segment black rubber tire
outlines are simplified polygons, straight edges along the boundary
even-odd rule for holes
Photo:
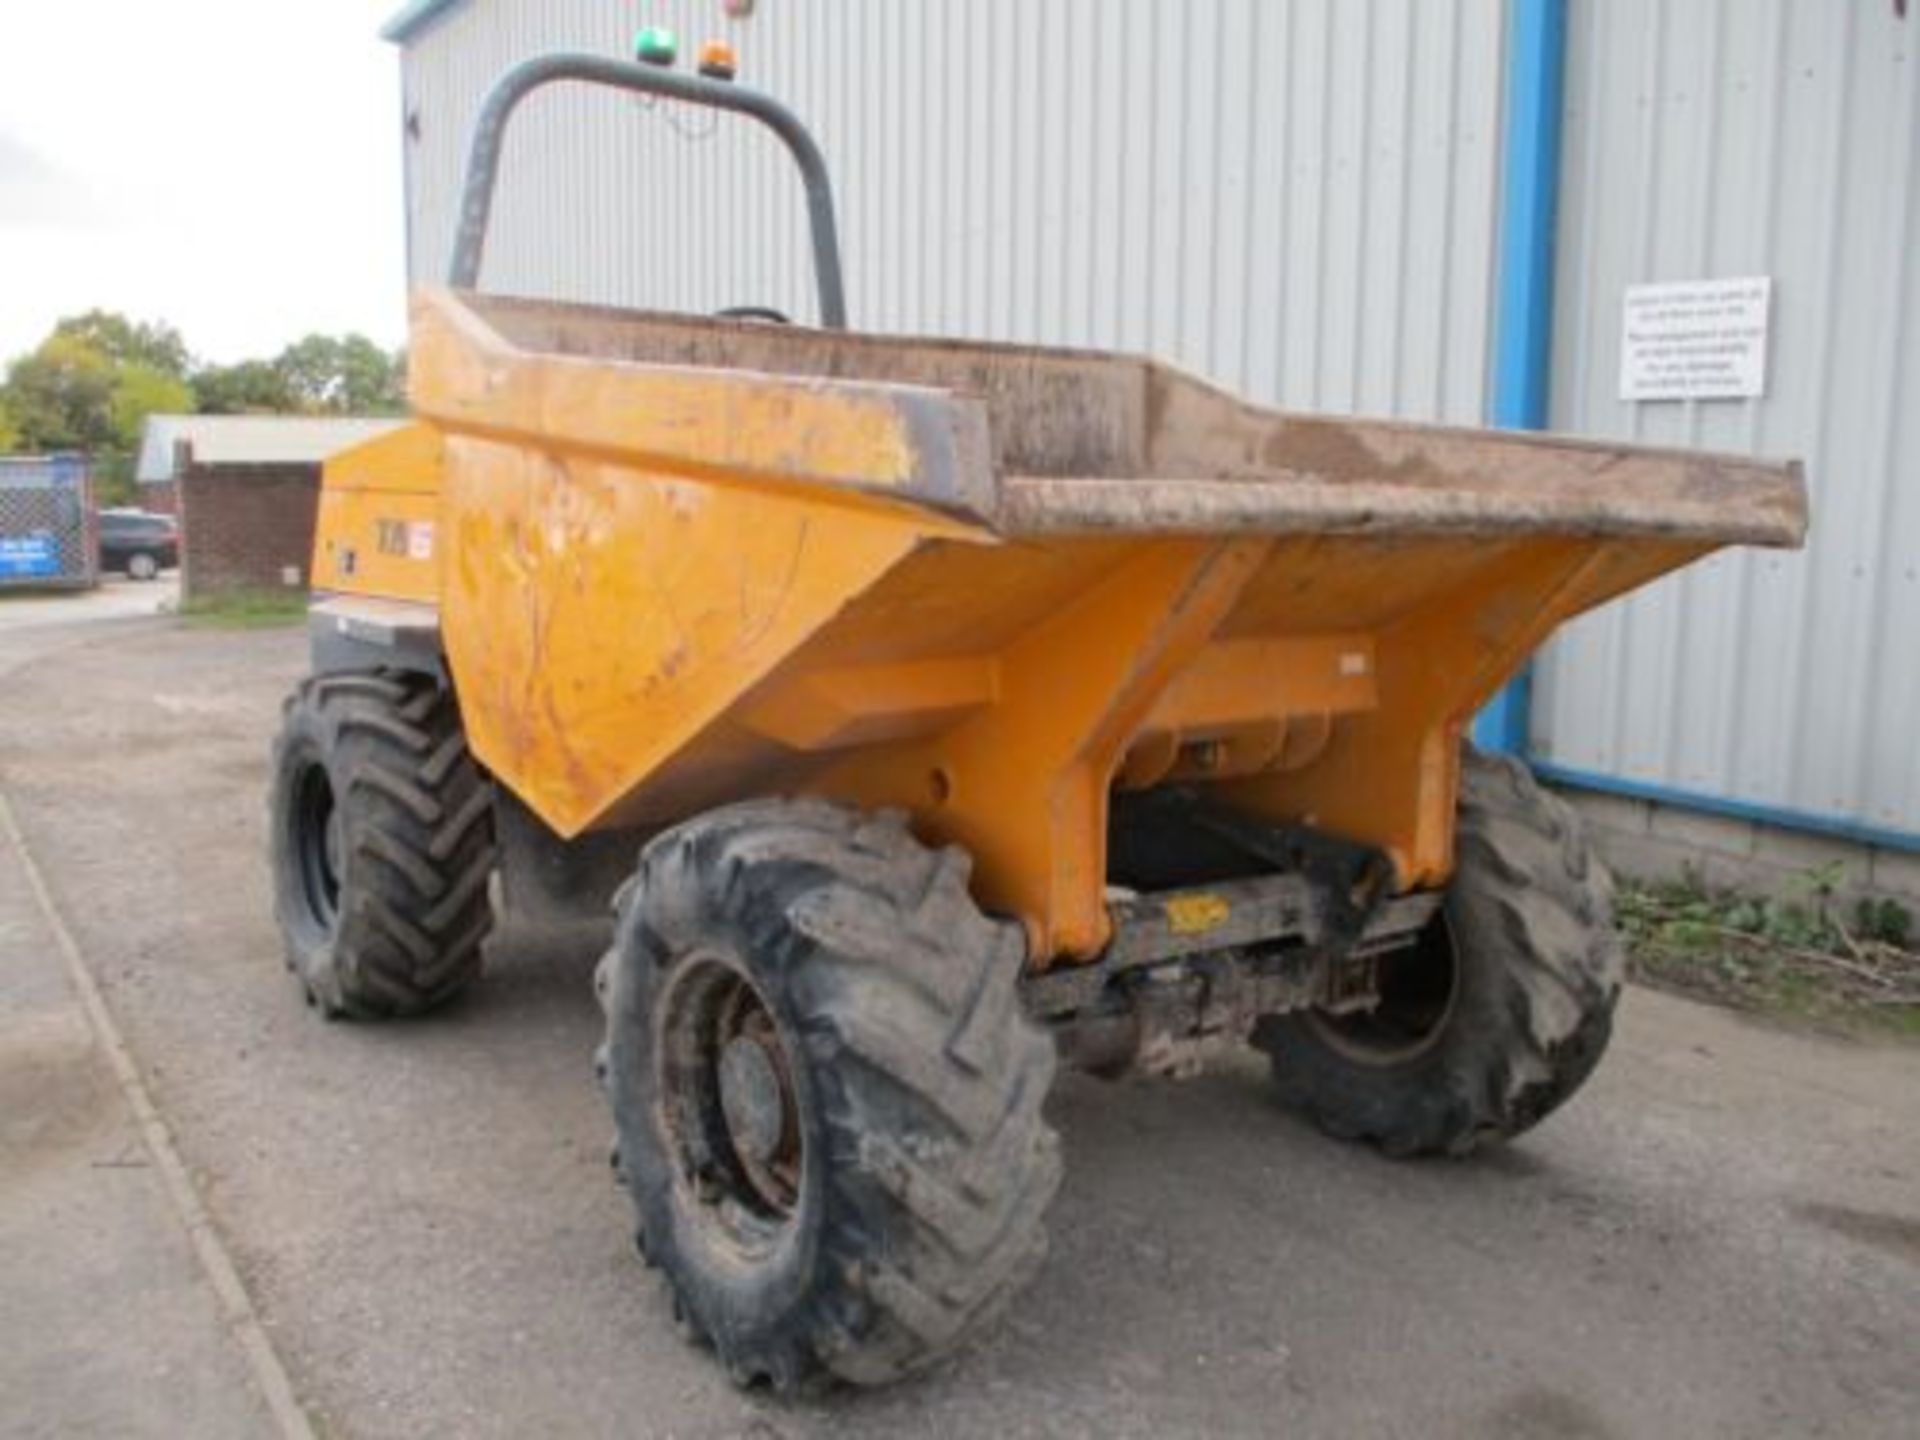
[[[609,1022],[599,1067],[617,1125],[616,1165],[636,1207],[640,1250],[670,1283],[676,1319],[691,1337],[710,1343],[737,1384],[769,1383],[784,1393],[826,1376],[862,1385],[881,1384],[929,1366],[980,1332],[1038,1267],[1047,1249],[1043,1220],[1062,1173],[1057,1139],[1041,1113],[1056,1068],[1052,1040],[1025,1016],[1018,994],[1026,947],[1019,927],[986,918],[970,899],[965,852],[922,847],[896,812],[865,817],[819,801],[766,801],[717,810],[654,838],[617,902],[616,938],[595,979]],[[791,1067],[799,1136],[806,1156],[790,1215],[768,1252],[748,1257],[703,1215],[666,1120],[655,1005],[691,956],[724,957],[747,975],[773,1019]]]
[[[452,695],[431,676],[355,671],[307,678],[285,703],[281,731],[274,744],[270,826],[276,913],[289,966],[325,1017],[379,1018],[418,1014],[445,1002],[480,974],[483,943],[494,923],[487,886],[495,862],[491,783],[470,756]],[[301,796],[323,782],[331,808],[338,817],[337,864],[332,905],[315,901],[302,834],[315,822]]]
[[[1468,751],[1463,759],[1454,873],[1440,919],[1456,970],[1451,1000],[1417,1054],[1376,1056],[1342,1040],[1337,1026],[1309,1011],[1262,1018],[1254,1042],[1269,1054],[1280,1098],[1336,1137],[1372,1141],[1392,1155],[1456,1154],[1523,1133],[1568,1099],[1592,1072],[1608,1042],[1625,969],[1623,951],[1611,917],[1611,877],[1591,850],[1581,820],[1565,802],[1543,790],[1521,763]]]

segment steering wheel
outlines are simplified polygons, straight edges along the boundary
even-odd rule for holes
[[[770,307],[753,305],[729,306],[714,313],[721,318],[749,320],[773,324],[788,325],[792,323],[789,317],[781,311]]]

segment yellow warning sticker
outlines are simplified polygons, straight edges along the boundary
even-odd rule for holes
[[[1171,897],[1163,902],[1163,907],[1170,929],[1176,934],[1196,934],[1210,931],[1226,921],[1230,914],[1230,907],[1225,899],[1215,894],[1200,892]]]

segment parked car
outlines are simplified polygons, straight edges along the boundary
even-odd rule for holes
[[[103,571],[121,571],[135,580],[153,580],[161,570],[179,564],[179,531],[177,521],[171,516],[129,508],[102,510],[99,515],[100,564]]]

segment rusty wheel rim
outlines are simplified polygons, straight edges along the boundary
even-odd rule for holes
[[[751,1252],[776,1242],[796,1216],[805,1172],[806,1150],[796,1075],[779,1023],[757,986],[737,962],[719,954],[695,953],[675,965],[657,1007],[658,1041],[656,1048],[661,1116],[684,1209]]]
[[[1401,1065],[1419,1059],[1437,1046],[1449,1027],[1459,1001],[1460,977],[1459,951],[1453,925],[1443,910],[1432,919],[1413,942],[1378,957],[1381,1000],[1373,1010],[1340,1016],[1316,1010],[1306,1011],[1307,1021],[1328,1047],[1358,1063],[1379,1067]]]

